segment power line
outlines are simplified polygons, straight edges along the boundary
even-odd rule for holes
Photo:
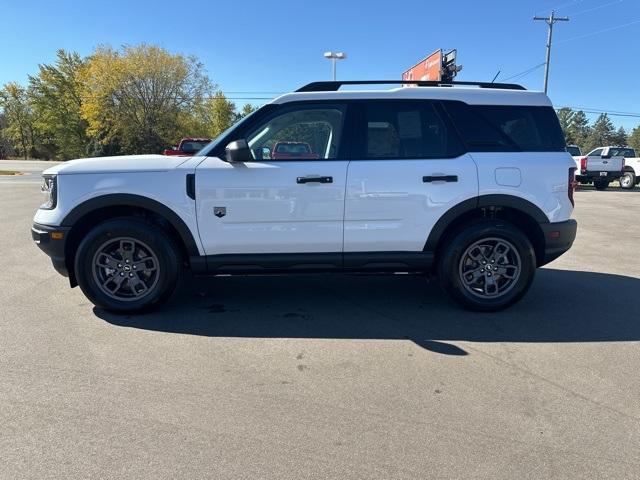
[[[623,2],[625,0],[616,0],[601,5],[584,10],[572,14],[572,17],[580,16],[581,15],[602,9],[611,6],[619,4]]]
[[[538,69],[542,66],[545,65],[545,61],[541,63],[533,66],[521,72],[515,74],[509,77],[500,80],[503,82],[507,82],[505,81],[512,80],[522,78],[527,75]]]
[[[638,19],[627,23],[611,27],[597,31],[588,33],[586,34],[573,37],[558,42],[558,44],[562,44],[579,39],[581,39],[619,29],[636,24],[640,23],[640,19]]]
[[[633,113],[629,112],[625,113],[616,113],[616,112],[597,109],[587,109],[578,107],[566,106],[560,107],[554,107],[558,110],[564,108],[568,108],[572,110],[581,111],[585,113],[598,114],[606,114],[610,116],[626,117],[633,118],[640,118],[640,113]]]

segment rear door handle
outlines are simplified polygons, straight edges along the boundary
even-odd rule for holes
[[[441,181],[446,182],[458,182],[458,176],[456,175],[439,175],[434,176],[423,176],[422,180],[425,183],[437,182]]]
[[[314,183],[321,183],[325,184],[329,183],[333,183],[333,177],[329,176],[309,176],[307,177],[297,177],[297,183],[299,184]]]

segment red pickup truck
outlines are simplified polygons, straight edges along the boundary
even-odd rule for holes
[[[271,159],[318,159],[319,157],[318,153],[313,153],[309,144],[302,142],[277,142],[274,146],[271,155]]]
[[[211,139],[205,138],[186,137],[181,139],[178,145],[170,149],[165,149],[163,152],[164,155],[173,156],[192,156],[209,143],[211,142]]]

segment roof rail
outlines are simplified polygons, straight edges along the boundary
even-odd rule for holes
[[[320,81],[310,83],[296,90],[296,92],[309,92],[332,91],[336,91],[345,85],[373,85],[396,84],[411,84],[422,87],[443,87],[466,86],[476,86],[482,88],[507,89],[516,90],[527,90],[522,86],[517,84],[482,82],[454,81],[450,82],[440,81],[406,80],[374,80],[354,81],[350,80],[348,81]]]

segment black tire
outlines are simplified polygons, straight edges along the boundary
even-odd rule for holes
[[[629,189],[627,190],[633,189],[636,183],[636,177],[633,171],[625,171],[620,179],[620,185],[622,189]]]
[[[79,286],[90,301],[97,306],[115,313],[130,313],[146,311],[158,306],[170,297],[176,287],[181,269],[181,260],[179,250],[173,239],[159,227],[145,220],[131,217],[123,217],[105,221],[92,229],[85,237],[78,248],[75,258],[75,271]],[[121,250],[112,250],[118,246],[124,246],[125,255],[120,254]],[[102,288],[99,283],[109,284]],[[131,260],[122,260],[128,256]],[[117,284],[117,289],[112,288]]]
[[[607,189],[609,185],[610,182],[607,180],[599,180],[594,182],[595,189],[599,191],[603,191]]]
[[[443,248],[438,252],[437,271],[441,286],[450,297],[466,309],[485,312],[502,310],[512,305],[522,298],[532,284],[536,267],[536,255],[531,243],[521,230],[509,223],[501,220],[480,220],[464,226],[445,239]],[[469,268],[469,261],[474,262],[470,257],[469,249],[482,249],[481,258],[488,260],[486,254],[492,242],[497,245],[501,243],[508,244],[514,250],[510,253],[514,264],[519,261],[519,269],[517,274],[514,266],[507,275],[506,269],[507,257],[498,258],[498,264],[488,262],[493,274],[484,270],[478,271],[482,266],[479,260],[475,266],[470,267],[477,271],[473,274],[468,271],[464,274],[465,269]],[[493,295],[484,284],[491,283],[503,285],[503,294],[498,290]],[[463,278],[473,278],[477,272],[477,284],[466,286]],[[495,254],[499,253],[494,247]],[[506,278],[513,275],[512,279]]]

